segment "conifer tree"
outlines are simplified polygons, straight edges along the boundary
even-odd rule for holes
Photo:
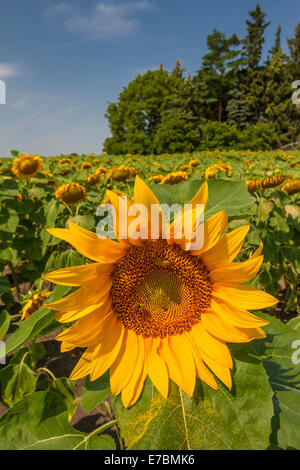
[[[291,102],[291,88],[292,76],[291,71],[288,66],[289,59],[280,48],[277,52],[275,52],[266,69],[265,75],[266,77],[266,85],[264,97],[264,107],[265,105],[264,116],[265,120],[274,123],[277,133],[279,142],[282,144],[293,141],[297,134],[297,118],[295,105]]]
[[[264,35],[265,29],[269,26],[270,22],[265,22],[266,15],[258,3],[253,11],[249,10],[249,14],[252,20],[246,20],[247,28],[247,34],[244,40],[242,41],[243,45],[243,55],[247,62],[247,66],[253,69],[257,68],[259,65],[262,53],[262,46],[265,40]]]
[[[208,118],[215,120],[221,121],[225,119],[225,112],[227,99],[231,81],[235,73],[241,62],[238,58],[241,51],[233,49],[241,43],[238,38],[234,33],[231,37],[226,38],[225,34],[214,29],[212,34],[207,36],[207,44],[209,52],[203,56],[202,62],[202,66],[198,73],[196,81],[198,81],[198,94],[199,100],[203,107],[207,107]]]

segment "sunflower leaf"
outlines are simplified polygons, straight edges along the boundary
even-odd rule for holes
[[[90,435],[82,433],[72,428],[68,422],[68,412],[64,400],[60,397],[58,393],[50,392],[36,392],[27,396],[12,408],[0,418],[0,448],[3,450],[76,450],[111,450],[115,449],[115,444],[111,436],[105,435]]]
[[[238,217],[245,216],[245,210],[249,209],[254,202],[254,198],[249,193],[245,181],[240,182],[217,179],[212,180],[208,180],[208,201],[205,213],[205,218],[210,217],[221,210],[225,210],[228,216],[236,216]],[[177,203],[182,205],[188,203],[195,195],[205,180],[190,180],[174,185],[154,185],[150,187],[159,200],[159,202],[171,205]]]
[[[7,355],[16,350],[26,342],[43,334],[41,333],[53,322],[53,329],[57,328],[57,324],[54,320],[53,312],[47,308],[46,303],[45,303],[27,319],[21,322],[20,323],[18,329],[9,337],[5,343]],[[51,295],[47,300],[47,303],[56,301],[70,292],[72,288],[63,286],[57,286]]]
[[[274,392],[274,405],[275,415],[273,419],[273,431],[271,437],[271,443],[273,447],[288,449],[292,448],[300,450],[300,344],[300,317],[296,318],[284,324],[279,320],[264,313],[260,313],[261,316],[269,320],[270,324],[264,327],[268,334],[266,339],[254,343],[256,350],[263,358],[263,365],[268,375],[270,384]]]
[[[136,405],[128,409],[123,407],[120,397],[114,398],[113,404],[122,434],[127,448],[132,449],[178,450],[189,449],[193,450],[200,449],[214,450],[237,449],[266,449],[269,445],[269,436],[271,432],[271,419],[273,414],[272,397],[272,391],[260,359],[258,359],[250,345],[233,345],[232,352],[235,360],[234,385],[231,392],[221,385],[219,391],[214,390],[204,383],[198,382],[193,400],[184,394],[177,386],[170,382],[171,389],[167,401],[163,398],[148,378],[142,394]]]
[[[109,376],[108,372],[96,380],[90,381],[88,377],[86,378],[81,399],[81,405],[84,410],[88,412],[95,408],[109,395],[110,391]]]

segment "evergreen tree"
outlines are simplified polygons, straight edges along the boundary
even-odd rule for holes
[[[279,25],[276,31],[275,35],[275,39],[273,47],[271,48],[269,52],[270,52],[272,58],[280,49],[281,47],[281,32],[282,28],[281,25]]]
[[[177,95],[170,99],[168,107],[162,114],[162,120],[159,126],[154,140],[156,153],[194,151],[199,147],[201,138],[200,122],[193,84],[190,74],[187,79],[182,82],[179,88]]]
[[[237,58],[241,51],[233,49],[241,43],[234,33],[228,40],[224,34],[214,29],[212,34],[207,36],[207,44],[209,51],[202,59],[202,66],[198,73],[196,83],[198,80],[198,96],[200,104],[207,108],[206,113],[209,119],[221,121],[225,119],[225,109],[231,82],[235,72],[241,64],[241,61]]]
[[[240,76],[240,88],[246,101],[249,112],[249,123],[254,124],[258,122],[262,119],[264,110],[264,96],[266,83],[265,70],[265,66],[260,65],[260,61],[262,53],[262,47],[265,40],[264,37],[264,31],[270,23],[265,21],[266,15],[259,4],[257,4],[254,10],[248,12],[252,20],[246,20],[247,30],[247,34],[245,38],[242,42],[243,44],[242,55],[244,59],[245,68]]]
[[[243,129],[248,125],[251,118],[251,110],[248,102],[244,92],[240,89],[239,84],[237,79],[233,83],[233,87],[229,94],[229,99],[227,103],[226,109],[227,117],[227,121],[229,125],[236,125],[239,129]]]
[[[288,39],[288,44],[290,52],[290,59],[291,57],[290,64],[291,68],[294,78],[294,80],[300,79],[300,24],[299,22],[295,30],[295,35],[292,39]]]
[[[283,53],[281,47],[273,56],[266,69],[266,85],[264,97],[264,104],[265,108],[264,115],[265,120],[269,122],[273,122],[275,126],[280,144],[291,142],[296,137],[298,130],[298,123],[295,106],[291,100],[291,89],[292,75],[288,66],[289,58]]]
[[[246,20],[247,28],[247,33],[246,38],[242,41],[243,45],[243,56],[246,60],[247,66],[253,69],[258,68],[262,53],[262,46],[265,40],[264,37],[264,31],[271,22],[265,22],[266,15],[259,4],[257,4],[254,10],[248,12],[252,20]]]
[[[179,59],[176,59],[176,61],[174,67],[172,71],[172,74],[178,76],[176,77],[182,78],[185,70],[184,66],[183,68]]]

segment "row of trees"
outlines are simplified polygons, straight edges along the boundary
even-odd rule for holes
[[[264,33],[270,23],[266,21],[266,15],[259,4],[255,9],[249,12],[250,18],[246,21],[247,29],[246,37],[241,40],[234,34],[230,37],[214,29],[207,39],[208,52],[203,56],[201,68],[193,75],[184,76],[185,70],[178,59],[172,72],[167,72],[161,63],[158,70],[148,70],[144,75],[139,75],[122,90],[116,103],[109,103],[105,116],[108,120],[112,136],[106,139],[103,149],[110,154],[182,152],[218,147],[253,148],[270,148],[283,145],[297,139],[300,132],[300,113],[291,98],[293,92],[292,82],[300,78],[300,22],[296,28],[294,37],[288,40],[289,56],[283,52],[281,41],[281,25],[277,30],[274,44],[265,63],[261,63]]]

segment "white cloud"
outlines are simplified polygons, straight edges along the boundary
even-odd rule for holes
[[[78,33],[92,39],[105,39],[115,37],[125,36],[138,29],[140,24],[137,18],[134,18],[135,13],[146,11],[150,9],[152,4],[147,0],[142,0],[134,2],[115,3],[106,1],[97,3],[91,10],[81,10],[72,5],[64,3],[54,5],[48,12],[58,14],[63,17],[64,24],[69,31]]]
[[[0,79],[3,79],[13,77],[17,75],[19,75],[20,71],[18,64],[12,63],[6,63],[0,62]]]

